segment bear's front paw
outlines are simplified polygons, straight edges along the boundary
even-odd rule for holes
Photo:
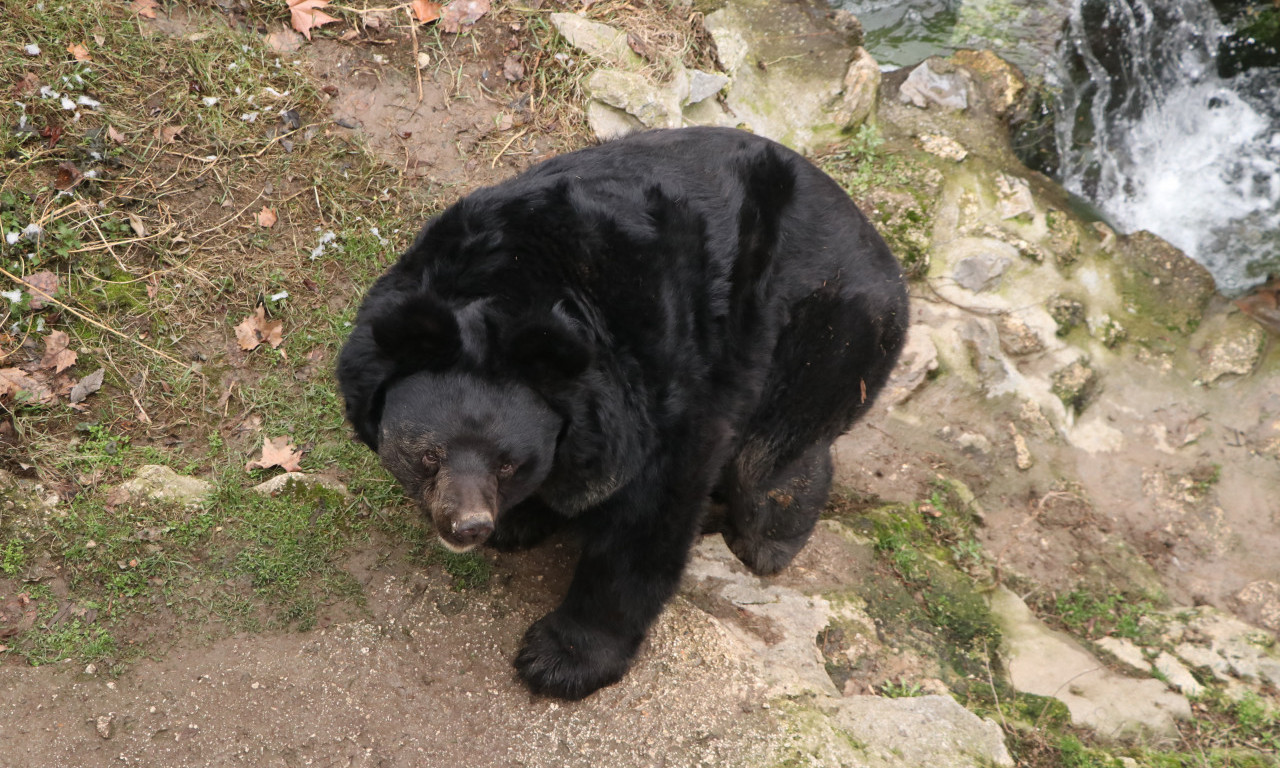
[[[587,626],[554,611],[533,624],[525,635],[523,646],[513,662],[520,676],[534,693],[570,700],[582,699],[600,688],[616,683],[625,674],[638,644],[597,628]]]

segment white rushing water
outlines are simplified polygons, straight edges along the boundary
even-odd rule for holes
[[[1280,272],[1280,72],[1256,70],[1225,80],[1216,69],[1217,41],[1224,31],[1207,0],[1075,0],[1063,45],[1063,65],[1057,76],[1062,93],[1056,122],[1064,186],[1092,202],[1124,232],[1145,229],[1159,234],[1211,270],[1222,292],[1236,295],[1265,280],[1267,270]]]

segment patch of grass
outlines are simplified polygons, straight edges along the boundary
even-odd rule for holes
[[[878,687],[878,691],[880,695],[888,698],[906,698],[919,697],[924,695],[924,691],[921,685],[915,683],[899,682],[893,683],[886,683]]]
[[[103,627],[82,624],[81,619],[72,619],[50,627],[45,623],[37,621],[37,629],[26,633],[19,642],[17,652],[34,667],[59,662],[65,659],[73,659],[83,662],[95,662],[114,658],[119,651],[116,639]]]
[[[458,591],[486,588],[492,576],[492,566],[482,553],[474,551],[465,553],[455,553],[445,549],[441,546],[436,549],[430,559],[438,561],[453,580],[453,588]]]
[[[1146,633],[1141,619],[1155,611],[1155,603],[1146,599],[1136,599],[1120,594],[1097,595],[1087,590],[1077,589],[1056,596],[1051,603],[1041,603],[1036,606],[1043,612],[1047,611],[1048,617],[1078,636],[1093,639],[1109,635],[1137,640],[1144,638]]]
[[[6,539],[0,547],[0,571],[7,576],[19,576],[26,566],[29,558],[23,541],[15,537]]]

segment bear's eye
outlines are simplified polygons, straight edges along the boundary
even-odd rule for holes
[[[439,469],[442,456],[438,450],[433,449],[425,452],[422,458],[422,462],[425,469],[430,473],[435,474]]]
[[[515,473],[517,468],[515,464],[511,462],[505,462],[498,468],[497,473],[498,477],[503,480],[511,478]]]

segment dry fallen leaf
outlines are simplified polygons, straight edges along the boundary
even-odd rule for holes
[[[69,397],[71,403],[76,404],[82,402],[90,395],[98,391],[102,386],[105,372],[103,368],[100,368],[84,377],[72,388]]]
[[[157,18],[156,7],[157,7],[156,0],[133,0],[130,5],[132,10],[138,15],[147,18],[153,19]]]
[[[45,352],[38,366],[39,369],[54,368],[55,373],[60,373],[75,363],[77,359],[77,353],[69,348],[69,336],[63,331],[52,331],[45,338]]]
[[[60,190],[65,191],[77,186],[84,178],[80,170],[71,161],[65,161],[58,164],[55,180],[55,187]]]
[[[22,278],[30,290],[30,296],[29,307],[34,310],[42,309],[48,303],[48,299],[57,294],[57,278],[55,274],[47,270],[42,270]]]
[[[258,468],[266,469],[274,466],[278,466],[289,472],[300,472],[301,468],[299,462],[303,453],[291,444],[288,436],[281,436],[273,439],[264,438],[261,458],[249,461],[246,465],[246,470]]]
[[[278,319],[268,320],[265,315],[265,309],[263,305],[259,305],[253,314],[247,317],[235,327],[235,331],[238,343],[242,350],[251,351],[263,343],[267,343],[273,348],[279,348],[282,343],[283,329],[283,321]]]
[[[293,28],[311,40],[311,29],[325,24],[339,21],[340,20],[322,12],[318,9],[329,5],[328,0],[287,0],[291,15],[291,24]]]
[[[24,399],[28,402],[45,403],[53,401],[55,395],[44,382],[27,374],[19,368],[5,368],[0,370],[0,399],[11,397]]]
[[[515,55],[509,55],[504,62],[503,69],[504,77],[511,82],[517,82],[524,78],[525,72],[524,67],[519,58]]]
[[[110,140],[117,144],[123,144],[127,138],[122,133],[113,126],[108,125],[107,130],[107,135]]]
[[[138,237],[147,237],[148,231],[145,224],[137,214],[130,211],[127,216],[131,228]]]
[[[425,24],[440,18],[441,14],[442,4],[431,0],[412,0],[410,4],[415,16],[419,22]]]
[[[446,32],[457,35],[463,25],[469,25],[473,24],[490,10],[490,0],[454,0],[444,8],[440,18],[441,25]]]
[[[87,48],[82,44],[77,43],[67,46],[66,50],[78,61],[89,61],[93,59]]]
[[[277,216],[273,209],[263,206],[256,216],[258,224],[265,228],[272,228],[277,221]]]
[[[303,37],[288,27],[281,26],[268,33],[264,39],[266,43],[271,49],[281,53],[295,52],[301,48]]]
[[[175,143],[177,138],[184,130],[186,126],[165,126],[161,127],[157,127],[155,133],[156,138],[164,144],[170,144]]]

